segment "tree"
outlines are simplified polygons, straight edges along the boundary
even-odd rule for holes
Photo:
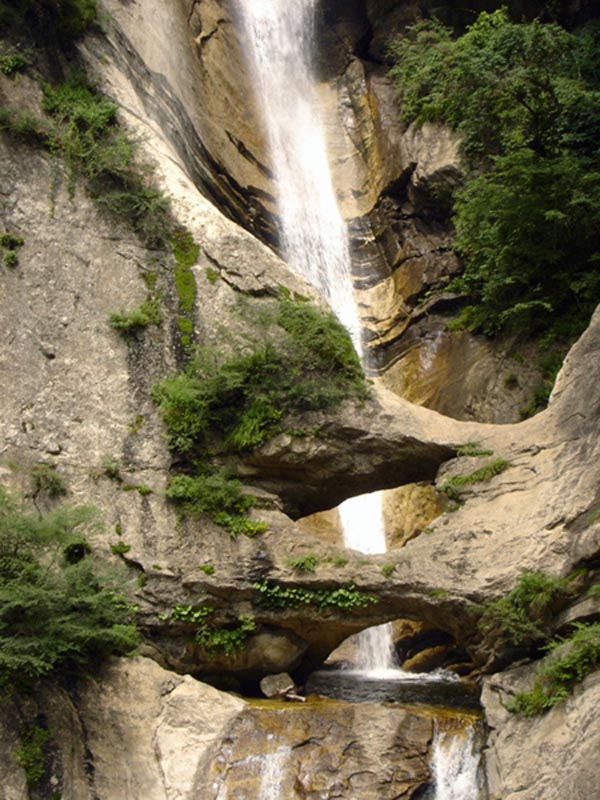
[[[61,508],[44,515],[29,512],[20,506],[0,487],[0,686],[11,688],[32,682],[44,676],[80,672],[112,654],[124,654],[134,649],[138,641],[138,634],[132,622],[132,611],[123,595],[116,590],[115,580],[92,554],[85,535],[92,533],[97,523],[96,512],[84,507]]]
[[[456,246],[464,264],[464,274],[453,287],[470,293],[473,303],[461,317],[469,328],[491,334],[510,328],[532,335],[570,319],[572,336],[579,333],[600,296],[600,280],[598,276],[600,208],[600,148],[597,135],[600,118],[600,24],[594,20],[574,35],[555,24],[510,22],[505,10],[482,14],[463,36],[454,39],[452,31],[436,21],[421,22],[391,48],[396,63],[392,71],[400,97],[402,113],[407,121],[439,120],[451,125],[461,136],[467,171],[466,181],[455,195]]]

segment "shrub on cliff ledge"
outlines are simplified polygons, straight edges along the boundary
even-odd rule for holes
[[[94,512],[85,508],[61,508],[43,516],[23,510],[0,489],[0,687],[9,688],[29,684],[37,679],[51,675],[80,672],[110,655],[126,653],[137,645],[137,631],[131,622],[131,613],[122,595],[117,592],[112,579],[91,556],[84,535],[94,528]]]
[[[246,348],[246,352],[222,360],[215,352],[198,351],[184,371],[167,379],[155,388],[154,393],[167,427],[170,449],[183,453],[195,452],[200,454],[212,445],[236,452],[257,446],[282,429],[286,415],[332,407],[345,399],[366,397],[367,388],[360,364],[347,333],[333,315],[308,304],[282,299],[275,323],[265,342]]]

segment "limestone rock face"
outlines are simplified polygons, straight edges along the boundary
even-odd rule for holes
[[[206,796],[232,800],[236,797],[258,797],[272,787],[278,786],[280,795],[290,798],[328,796],[359,797],[363,800],[414,799],[430,780],[428,752],[433,732],[432,720],[426,712],[408,711],[400,707],[365,704],[323,703],[309,704],[272,710],[251,708],[240,716],[229,730],[227,743],[220,748],[205,782],[215,792]]]
[[[533,678],[531,667],[524,667],[501,675],[486,679],[482,698],[491,732],[488,742],[486,756],[490,800],[559,800],[567,796],[575,800],[585,800],[600,794],[600,777],[598,773],[596,756],[600,742],[600,733],[597,723],[597,708],[600,701],[600,674],[594,673],[575,689],[573,696],[540,717],[531,719],[515,717],[507,712],[502,703],[510,699],[514,692],[530,689]]]
[[[243,701],[220,692],[187,676],[179,676],[164,670],[152,661],[138,658],[126,660],[116,660],[105,668],[100,680],[84,682],[72,693],[49,686],[40,689],[19,708],[10,703],[5,707],[0,726],[3,743],[12,740],[12,748],[3,750],[2,767],[6,778],[0,791],[3,800],[26,800],[30,796],[15,760],[15,745],[20,722],[40,714],[51,733],[52,754],[47,764],[42,786],[37,785],[35,791],[46,789],[48,798],[55,791],[65,800],[92,800],[99,797],[114,800],[193,800],[204,790],[199,777],[208,767],[212,758],[214,745],[223,737],[231,722],[246,707]]]

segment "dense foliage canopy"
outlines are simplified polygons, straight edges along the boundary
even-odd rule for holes
[[[444,121],[460,134],[468,172],[466,182],[455,194],[456,246],[464,261],[464,274],[454,287],[469,293],[475,301],[462,318],[469,328],[492,334],[508,329],[534,333],[551,328],[561,334],[560,325],[574,335],[584,326],[594,305],[600,301],[600,243],[600,22],[594,20],[573,34],[554,24],[511,22],[504,10],[482,14],[465,34],[455,39],[451,30],[433,20],[414,25],[408,36],[392,45],[395,62],[392,72],[400,95],[402,112],[407,121]]]

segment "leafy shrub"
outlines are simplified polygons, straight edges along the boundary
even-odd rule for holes
[[[41,677],[64,673],[77,673],[94,665],[111,654],[127,653],[136,646],[139,637],[131,620],[131,612],[123,596],[117,592],[115,582],[99,563],[82,548],[82,557],[77,561],[70,546],[84,542],[86,533],[94,532],[95,514],[88,508],[60,508],[47,515],[29,514],[1,491],[0,496],[0,685],[10,688],[30,683]]]
[[[377,602],[377,598],[357,590],[353,583],[330,590],[324,589],[314,590],[301,587],[285,586],[273,582],[261,581],[253,584],[253,588],[258,592],[258,603],[264,607],[273,609],[298,608],[303,605],[313,605],[321,610],[329,606],[345,609],[360,608]]]
[[[527,716],[533,716],[541,713],[568,697],[574,685],[582,681],[586,676],[600,665],[600,623],[588,624],[580,623],[575,625],[574,630],[568,637],[555,639],[546,647],[547,653],[538,669],[532,690],[525,692],[518,692],[508,707],[510,711]]]
[[[596,133],[600,119],[600,24],[595,20],[573,35],[555,24],[510,22],[505,9],[491,13],[483,12],[465,34],[455,39],[451,30],[436,21],[421,22],[391,48],[396,62],[392,70],[401,99],[400,106],[406,121],[440,120],[450,124],[461,136],[463,152],[470,169],[463,187],[456,192],[454,211],[456,245],[464,261],[464,273],[450,288],[471,294],[474,303],[460,314],[462,326],[492,335],[509,329],[530,335],[551,329],[572,339],[584,328],[591,311],[600,298],[600,282],[595,265],[600,255],[598,245],[600,226],[600,150]],[[567,317],[568,325],[555,326],[559,317]]]
[[[231,450],[238,451],[257,446],[282,428],[282,421],[287,414],[333,406],[348,398],[366,396],[366,386],[360,364],[347,333],[334,316],[309,305],[282,300],[276,323],[284,331],[270,341],[219,363],[214,353],[198,352],[186,369],[155,387],[154,396],[167,426],[169,446],[180,453],[205,449],[211,439],[218,439]]]
[[[21,53],[12,53],[0,56],[0,73],[11,77],[17,73],[24,71],[28,65],[27,59]]]
[[[549,625],[554,609],[568,596],[570,589],[570,578],[556,579],[540,572],[524,571],[516,586],[506,595],[488,603],[482,608],[478,626],[481,633],[493,642],[520,646],[536,644],[548,637]]]
[[[28,111],[0,106],[0,131],[4,131],[20,141],[50,149],[55,145],[55,127],[51,122]]]
[[[222,651],[228,656],[234,656],[244,645],[249,635],[256,630],[256,623],[253,615],[243,615],[229,625],[219,626],[209,620],[216,610],[212,606],[196,607],[189,605],[177,605],[172,612],[169,619],[195,625],[194,642],[210,656]]]
[[[42,107],[49,118],[40,118],[30,113],[8,108],[0,108],[0,128],[25,141],[41,146],[63,157],[69,170],[69,192],[74,195],[76,177],[81,176],[86,179],[88,191],[100,205],[121,218],[128,220],[149,245],[159,245],[164,242],[170,229],[169,202],[162,192],[150,183],[146,169],[136,161],[138,143],[117,124],[117,104],[98,94],[81,75],[74,75],[59,85],[44,84]]]

